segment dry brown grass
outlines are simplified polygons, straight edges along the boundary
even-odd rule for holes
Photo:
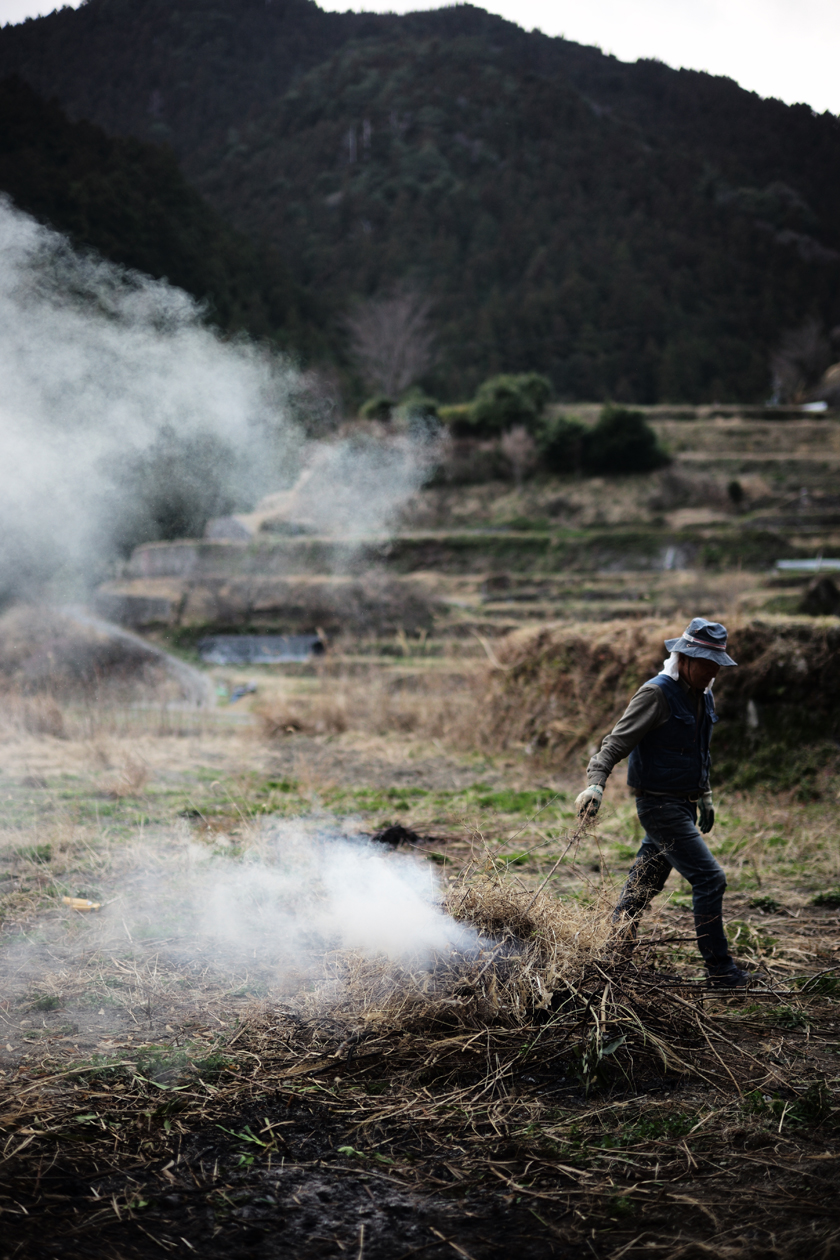
[[[103,793],[106,797],[115,800],[134,797],[140,794],[150,779],[150,769],[147,763],[141,758],[129,753],[125,758],[122,766],[117,776],[109,784],[104,786]]]
[[[832,1256],[833,1212],[826,1205],[832,1178],[836,1101],[819,1073],[830,1069],[834,1005],[815,990],[786,994],[789,1013],[808,1024],[807,1055],[786,1056],[742,1002],[705,1001],[700,987],[676,986],[650,966],[618,966],[608,957],[602,908],[537,896],[492,869],[467,876],[448,896],[452,911],[485,935],[480,955],[441,959],[433,968],[414,972],[344,954],[329,958],[323,985],[281,1002],[254,1004],[232,1028],[229,1011],[208,988],[208,969],[168,965],[164,938],[134,946],[134,958],[102,949],[83,981],[102,1000],[115,996],[139,1016],[136,1033],[100,1045],[100,1059],[67,1063],[56,1046],[37,1051],[37,1028],[30,1034],[32,1057],[3,1089],[4,1173],[30,1216],[11,1217],[9,1238],[25,1238],[33,1223],[64,1219],[71,1238],[134,1256],[135,1221],[163,1247],[179,1219],[178,1233],[205,1254],[215,1254],[204,1220],[219,1221],[220,1194],[237,1198],[246,1183],[255,1202],[273,1201],[298,1163],[311,1178],[319,1167],[339,1179],[366,1178],[372,1198],[382,1184],[425,1197],[455,1194],[471,1217],[496,1196],[506,1213],[519,1200],[533,1213],[529,1236],[610,1257],[632,1254],[767,1256]],[[46,999],[66,994],[72,975],[44,976],[25,1004],[29,1018]],[[74,1198],[69,1218],[59,1188],[70,1175],[96,1190]],[[163,1007],[170,1043],[147,1043],[142,1032]]]
[[[557,765],[590,753],[620,715],[634,691],[660,670],[666,655],[664,640],[681,634],[683,623],[643,622],[559,623],[511,633],[494,648],[497,659],[481,710],[480,733],[496,748],[527,744],[531,750],[546,749]],[[739,668],[722,671],[714,686],[718,713],[744,725],[750,700],[767,709],[769,726],[778,705],[809,714],[813,739],[825,738],[834,721],[840,696],[840,621],[835,618],[772,618],[730,624],[730,651]],[[796,746],[802,741],[799,729],[789,737]],[[747,746],[743,751],[748,758],[756,749]]]
[[[563,761],[591,743],[596,734],[604,734],[638,686],[660,670],[665,654],[663,639],[680,633],[683,627],[648,621],[629,623],[557,624],[514,632],[495,646],[498,667],[492,670],[483,711],[483,734],[497,747],[526,744],[538,748],[550,748]]]
[[[160,659],[140,642],[125,638],[115,638],[95,627],[83,624],[49,606],[16,604],[0,615],[0,688],[22,696],[48,696],[61,703],[123,703],[163,697],[177,698],[179,693]]]
[[[6,693],[3,699],[0,732],[8,739],[18,739],[22,734],[43,735],[58,739],[67,739],[67,726],[65,712],[52,696],[47,695],[25,696],[13,691]]]
[[[470,732],[484,674],[483,666],[477,671],[459,662],[457,668],[424,670],[370,668],[349,670],[338,656],[320,670],[314,689],[305,693],[269,700],[254,707],[265,738],[274,739],[298,732],[309,734],[341,734],[348,731],[372,735],[415,735],[424,738],[472,742]]]

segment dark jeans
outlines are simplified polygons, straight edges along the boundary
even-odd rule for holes
[[[699,949],[710,968],[729,966],[729,952],[722,921],[722,899],[726,884],[725,873],[710,851],[696,825],[697,804],[675,798],[638,796],[637,812],[646,834],[630,871],[615,912],[616,920],[626,914],[635,920],[644,912],[653,897],[663,889],[673,867],[692,885],[694,917]]]

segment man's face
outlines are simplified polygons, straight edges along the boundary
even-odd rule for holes
[[[692,688],[699,691],[703,691],[719,673],[720,665],[706,658],[695,658],[678,653],[678,671],[683,680]]]

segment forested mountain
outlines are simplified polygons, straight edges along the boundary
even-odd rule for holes
[[[840,124],[835,117],[759,99],[730,81],[643,61],[631,66],[561,39],[530,33],[467,4],[407,17],[324,13],[310,0],[89,0],[84,6],[0,31],[0,72],[18,72],[44,94],[56,94],[74,117],[90,118],[112,132],[163,140],[172,145],[188,178],[225,218],[256,241],[272,243],[295,278],[330,311],[334,332],[352,301],[406,282],[433,297],[441,358],[425,385],[445,397],[465,397],[482,377],[499,370],[547,371],[561,397],[615,397],[643,401],[765,397],[769,388],[768,356],[783,331],[814,317],[826,329],[840,322]]]
[[[108,259],[178,285],[205,303],[209,320],[226,331],[244,330],[310,356],[325,352],[314,303],[293,280],[277,255],[270,256],[224,222],[185,178],[170,150],[131,138],[113,138],[88,121],[70,122],[56,101],[46,102],[18,77],[0,79],[0,188],[19,208],[68,235],[75,244],[93,248]]]

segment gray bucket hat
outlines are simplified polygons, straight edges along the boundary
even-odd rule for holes
[[[722,666],[734,666],[738,664],[726,653],[727,641],[727,631],[724,625],[701,618],[694,618],[679,638],[665,641],[665,646],[669,652],[677,652],[691,657],[708,659]]]

